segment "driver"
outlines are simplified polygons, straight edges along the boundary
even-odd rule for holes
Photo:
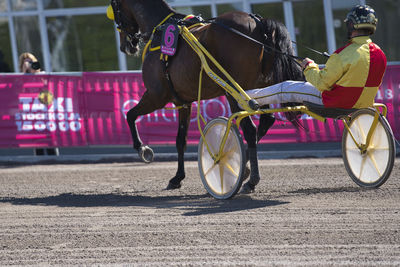
[[[371,41],[370,37],[376,30],[377,20],[375,12],[369,5],[358,5],[351,9],[344,21],[347,27],[348,44],[338,49],[329,57],[324,68],[320,69],[314,61],[308,58],[304,59],[301,64],[307,82],[299,81],[287,81],[264,88],[245,91],[249,96],[257,101],[261,106],[269,104],[275,104],[291,102],[302,103],[306,101],[332,108],[364,108],[373,106],[374,100],[382,80],[386,67],[386,58],[384,53],[379,47]]]

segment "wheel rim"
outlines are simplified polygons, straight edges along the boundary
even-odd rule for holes
[[[349,134],[347,135],[346,144],[346,150],[348,163],[352,172],[357,179],[364,183],[370,184],[379,180],[384,174],[390,160],[390,152],[388,136],[381,122],[378,120],[378,124],[371,138],[370,144],[365,154],[362,154]],[[355,118],[350,127],[352,133],[357,142],[361,143],[365,143],[368,132],[372,124],[374,117],[369,114],[363,114]]]
[[[242,153],[240,140],[231,128],[220,161],[216,163],[208,151],[205,142],[201,140],[199,153],[200,159],[199,167],[203,182],[208,192],[215,197],[220,198],[228,197],[234,194],[234,191],[237,189],[240,178],[243,171],[242,166]],[[215,155],[218,151],[226,129],[226,120],[218,119],[205,130],[205,138],[211,152]]]

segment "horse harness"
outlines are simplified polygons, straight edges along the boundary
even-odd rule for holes
[[[170,64],[173,57],[167,53],[162,51],[163,36],[165,36],[167,28],[172,25],[186,26],[189,30],[197,27],[205,25],[207,23],[211,23],[216,24],[228,29],[235,33],[247,38],[258,43],[262,44],[262,43],[240,32],[221,23],[215,21],[215,18],[205,21],[199,16],[189,15],[181,19],[175,17],[177,14],[172,13],[169,15],[154,28],[150,38],[145,47],[143,51],[142,58],[142,63],[144,60],[146,55],[150,52],[161,50],[160,59],[162,63],[165,77],[168,83],[168,86],[174,98],[175,102],[179,104],[179,108],[188,108],[191,102],[185,101],[179,96],[174,88],[171,78],[170,74],[169,69]],[[257,24],[261,23],[260,16],[253,14],[248,15],[253,18]],[[269,37],[265,36],[265,40]],[[228,83],[230,82],[226,81]]]
[[[177,39],[178,35],[173,35],[170,30],[172,25],[184,26],[190,29],[204,25],[205,21],[199,16],[189,15],[183,18],[179,18],[175,17],[179,14],[172,13],[169,15],[154,28],[149,40],[146,45],[143,51],[142,58],[142,63],[144,60],[146,55],[150,52],[161,50],[160,55],[160,60],[162,64],[164,72],[164,76],[167,80],[168,86],[174,98],[175,102],[179,108],[188,108],[191,102],[186,101],[181,98],[178,94],[174,88],[171,78],[169,68],[171,61],[172,57],[176,51]],[[162,44],[169,41],[169,45],[174,46],[165,48]],[[167,37],[164,36],[169,36],[169,40],[163,40]]]
[[[142,56],[142,63],[145,57],[148,52],[152,52],[161,49],[166,31],[169,25],[175,25],[184,26],[190,29],[210,23],[218,25],[232,32],[261,45],[267,53],[275,52],[289,57],[297,63],[303,59],[303,58],[288,54],[265,44],[265,40],[269,38],[263,32],[264,38],[263,42],[258,41],[243,33],[233,28],[227,26],[220,22],[218,22],[213,18],[206,21],[199,16],[189,15],[182,18],[182,15],[171,13],[154,28],[149,40],[145,46]],[[113,12],[113,19],[117,25],[117,30],[122,31],[126,34],[128,43],[136,39],[147,39],[148,35],[147,33],[143,34],[139,32],[135,33],[132,33],[128,30],[130,25],[134,25],[130,19],[123,14],[120,1],[116,0],[111,0],[111,5]],[[163,64],[164,74],[171,92],[174,97],[176,103],[178,103],[187,108],[190,102],[181,99],[175,90],[169,72],[169,67],[171,60],[168,52],[161,51],[160,58]],[[255,20],[256,24],[262,24],[260,16],[253,14],[248,15]],[[329,57],[327,52],[322,53],[306,46],[304,46],[308,49],[319,54]],[[178,35],[174,35],[175,42],[177,43]],[[176,50],[176,45],[174,49]]]

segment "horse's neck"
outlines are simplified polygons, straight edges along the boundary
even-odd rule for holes
[[[165,18],[171,13],[174,12],[168,5],[164,0],[152,1],[133,1],[133,10],[135,18],[142,33],[151,33],[154,27],[155,27]]]

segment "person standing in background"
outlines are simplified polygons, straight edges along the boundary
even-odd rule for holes
[[[36,74],[41,72],[41,67],[39,62],[36,57],[32,54],[27,52],[23,53],[19,56],[19,71],[25,74]],[[54,155],[58,156],[59,152],[58,148],[45,148],[47,149],[39,148],[35,148],[34,151],[34,155]]]
[[[26,52],[24,53],[22,53],[19,57],[19,71],[25,74],[35,74],[40,72],[41,71],[41,67],[40,64],[37,59],[33,54]]]

